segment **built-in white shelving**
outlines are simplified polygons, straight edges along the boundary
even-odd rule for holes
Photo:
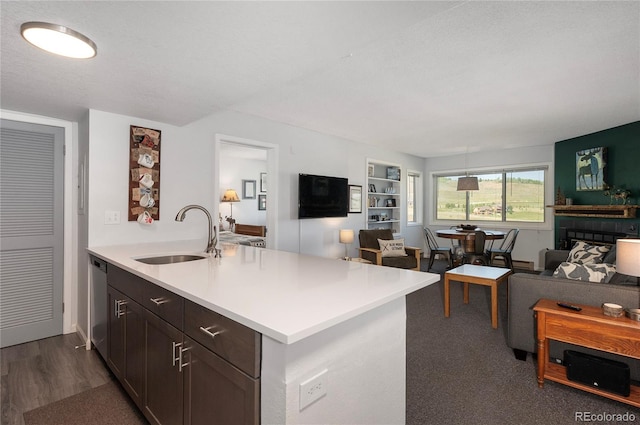
[[[392,229],[394,234],[399,234],[400,230],[400,224],[402,200],[401,189],[401,170],[400,165],[386,162],[368,159],[367,162],[367,186],[365,189],[367,194],[365,203],[367,220],[366,229]]]

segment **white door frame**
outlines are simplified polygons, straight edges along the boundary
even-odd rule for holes
[[[77,181],[77,152],[76,143],[78,132],[77,123],[41,116],[28,114],[5,110],[0,110],[0,116],[4,119],[64,128],[64,143],[66,153],[64,159],[64,193],[63,197],[64,209],[64,247],[63,252],[64,258],[63,275],[63,300],[65,307],[63,314],[63,334],[76,332],[78,301],[78,280],[76,274],[72,271],[77,270],[77,253],[77,218],[75,205]]]
[[[267,225],[267,247],[271,249],[278,249],[278,235],[277,228],[278,206],[278,170],[279,146],[275,144],[254,140],[220,134],[215,135],[214,157],[213,194],[214,198],[213,207],[213,216],[218,218],[221,195],[220,190],[220,147],[221,143],[236,145],[244,147],[256,148],[266,150],[267,154],[267,176],[268,182],[266,219]]]

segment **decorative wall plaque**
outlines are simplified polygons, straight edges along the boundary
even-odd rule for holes
[[[161,131],[130,125],[130,132],[129,190],[128,221],[138,221],[142,224],[150,224],[159,219],[160,201],[160,163]]]

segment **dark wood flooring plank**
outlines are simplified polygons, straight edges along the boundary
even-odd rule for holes
[[[87,351],[80,338],[75,334],[67,334],[0,349],[1,388],[0,405],[0,423],[8,425],[24,425],[23,414],[25,412],[102,385],[114,379],[95,350]]]
[[[37,341],[7,347],[0,350],[0,369],[2,377],[8,375],[8,366],[10,362],[18,360],[37,356],[39,353],[39,345]]]

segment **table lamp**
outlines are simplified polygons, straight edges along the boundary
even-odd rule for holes
[[[232,221],[233,217],[232,206],[234,202],[240,202],[239,196],[238,195],[236,191],[232,189],[227,189],[223,195],[221,202],[226,203],[230,203],[230,215],[229,217]],[[231,224],[230,225],[230,230],[233,230]]]
[[[238,195],[236,191],[232,189],[227,189],[223,195],[221,202],[227,202],[231,203],[230,207],[231,207],[230,216],[232,219],[232,203],[236,202],[240,202],[240,200]]]
[[[345,244],[345,255],[344,259],[347,261],[350,261],[350,257],[348,255],[348,245],[354,242],[354,230],[350,229],[340,229],[339,234],[339,242]]]
[[[636,277],[640,277],[640,239],[629,239],[625,238],[623,239],[618,239],[616,243],[616,271],[622,274]]]

